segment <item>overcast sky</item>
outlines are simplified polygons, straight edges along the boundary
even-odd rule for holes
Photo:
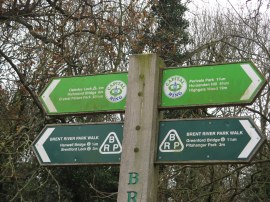
[[[234,7],[238,8],[246,4],[246,1],[248,1],[248,4],[252,4],[250,3],[255,2],[258,0],[253,1],[255,0],[193,0],[192,3],[189,3],[193,6],[198,8],[196,9],[200,9],[215,8],[219,6],[223,8],[231,8],[231,3]]]
[[[218,8],[223,9],[224,9],[224,12],[227,9],[231,10],[232,8],[232,6],[238,11],[242,10],[247,11],[248,8],[250,12],[252,9],[256,9],[258,6],[258,0],[193,0],[192,2],[188,4],[190,6],[188,6],[191,13],[197,13],[201,10],[208,10],[206,9],[213,10]],[[266,0],[262,0],[262,2],[263,2],[261,11],[264,12],[267,7],[267,3],[269,7],[270,5],[270,1]]]

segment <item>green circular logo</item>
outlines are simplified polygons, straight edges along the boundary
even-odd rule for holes
[[[122,101],[126,96],[127,90],[127,86],[123,81],[119,80],[115,80],[108,84],[105,90],[105,95],[106,99],[110,102],[115,103]]]
[[[187,84],[186,80],[182,77],[177,75],[169,77],[167,80],[166,80],[164,85],[163,88],[165,95],[169,98],[174,99],[179,98],[185,94],[187,88]]]

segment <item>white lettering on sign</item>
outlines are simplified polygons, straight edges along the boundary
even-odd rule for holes
[[[161,143],[159,147],[159,150],[162,152],[181,152],[184,148],[184,146],[176,130],[172,129],[166,134],[166,135],[162,142]]]
[[[53,141],[62,141],[63,137],[50,137],[50,139],[48,140]]]
[[[222,91],[229,90],[229,88],[230,82],[224,77],[215,77],[213,78],[204,78],[193,80],[189,80],[188,82],[188,86],[189,92],[193,93],[197,93],[209,91]]]
[[[105,139],[100,148],[99,147],[99,152],[102,154],[118,154],[122,152],[122,147],[120,142],[115,132],[110,132],[106,138]]]

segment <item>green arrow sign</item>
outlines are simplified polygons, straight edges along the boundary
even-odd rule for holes
[[[157,163],[178,164],[184,163],[188,164],[197,163],[216,163],[249,162],[266,138],[263,137],[250,118],[245,117],[243,118],[213,119],[204,119],[184,120],[162,121],[160,122],[158,146],[157,159],[156,158]]]
[[[96,164],[119,164],[122,150],[123,128],[123,123],[112,123],[108,124],[100,123],[95,124],[65,125],[47,125],[33,143],[33,148],[38,159],[41,165],[67,165]]]
[[[115,74],[109,74],[90,76],[68,77],[56,78],[52,79],[42,93],[40,99],[48,115],[68,114],[87,113],[91,112],[114,111],[123,111],[125,108],[127,88],[127,73],[119,73]]]
[[[163,72],[162,85],[162,90],[161,107],[165,108],[176,107],[205,106],[229,105],[244,104],[251,104],[254,100],[265,84],[266,82],[265,78],[260,73],[252,62],[241,62],[239,63],[234,63],[218,65],[184,68],[165,69]]]

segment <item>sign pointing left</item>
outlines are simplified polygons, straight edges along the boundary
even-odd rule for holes
[[[116,73],[114,74],[107,74],[91,76],[64,77],[60,78],[55,78],[51,80],[51,81],[44,90],[39,98],[40,98],[45,110],[48,115],[72,114],[85,113],[104,112],[108,111],[117,112],[125,110],[127,87],[127,73]]]
[[[50,96],[52,92],[56,87],[61,80],[62,79],[55,79],[57,80],[53,80],[50,85],[44,92],[42,96],[42,98],[47,107],[48,111],[52,113],[58,112],[57,111],[57,110],[54,105],[51,99],[50,100]]]
[[[47,153],[44,148],[44,146],[43,146],[46,141],[54,130],[56,128],[48,128],[41,137],[37,142],[35,145],[35,147],[40,156],[41,160],[46,163],[51,162],[50,158],[48,157]]]
[[[123,128],[123,123],[96,123],[94,124],[87,124],[47,125],[33,143],[33,149],[41,165],[66,165],[73,164],[71,165],[88,164],[99,164],[106,165],[119,164],[122,150]]]

